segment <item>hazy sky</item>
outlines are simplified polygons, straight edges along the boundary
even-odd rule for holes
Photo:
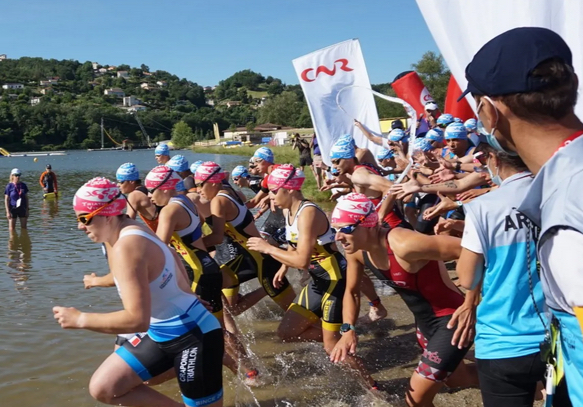
[[[214,85],[239,70],[248,69],[278,78],[289,84],[299,83],[290,60],[321,48],[352,38],[360,39],[371,83],[391,82],[401,71],[409,70],[426,50],[438,51],[414,0],[216,0],[156,0],[17,0],[0,0],[2,19],[0,26],[0,53],[12,58],[27,56],[97,62],[110,65],[128,64],[132,66],[148,65],[152,71],[161,69],[204,85]]]

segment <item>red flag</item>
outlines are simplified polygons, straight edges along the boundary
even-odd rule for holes
[[[425,104],[434,101],[421,79],[416,72],[412,71],[404,72],[397,76],[391,85],[393,88],[397,96],[411,105],[417,113],[418,117],[425,112]]]
[[[456,100],[461,96],[462,92],[454,77],[452,75],[449,82],[445,102],[445,108],[444,112],[451,114],[455,117],[462,119],[464,121],[471,118],[475,117],[474,113],[471,107],[465,98],[459,102]]]

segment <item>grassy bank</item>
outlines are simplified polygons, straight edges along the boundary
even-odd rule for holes
[[[306,198],[319,203],[324,209],[330,209],[334,206],[329,200],[330,196],[330,192],[320,192],[317,187],[313,173],[309,167],[304,167],[306,178],[302,190],[303,194]],[[197,146],[192,150],[196,153],[221,154],[236,155],[248,158],[252,156],[258,146],[246,146],[234,148],[226,148],[219,146],[211,146],[207,147]],[[299,152],[290,146],[282,146],[280,147],[270,147],[274,154],[276,163],[290,163],[296,166],[299,166]]]

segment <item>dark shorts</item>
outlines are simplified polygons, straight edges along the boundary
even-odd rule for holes
[[[27,217],[26,212],[26,208],[23,204],[19,207],[15,207],[11,206],[9,207],[9,211],[13,219],[14,218],[25,218]]]
[[[421,359],[415,371],[423,377],[429,380],[437,382],[443,382],[453,373],[465,356],[467,352],[472,345],[461,349],[451,344],[455,329],[448,329],[447,325],[452,316],[436,317],[431,324],[425,324],[422,329],[418,324],[417,331],[417,336],[418,342],[423,350]]]
[[[313,162],[312,158],[310,157],[300,157],[299,162],[301,167],[302,166],[311,166]]]
[[[331,331],[339,331],[343,321],[342,314],[342,304],[346,283],[346,279],[338,280],[332,280],[316,279],[312,278],[310,284],[304,287],[291,305],[289,309],[315,322],[320,318],[322,321],[322,328]]]
[[[139,376],[142,380],[146,381],[163,373],[174,367],[184,402],[187,406],[205,406],[221,399],[223,394],[222,377],[222,363],[224,348],[223,333],[220,328],[203,334],[197,329],[171,341],[158,343],[154,341],[146,334],[138,334],[132,338],[125,341],[116,352]]]
[[[223,290],[226,296],[237,296],[240,284],[251,280],[257,278],[259,282],[270,298],[276,297],[290,287],[289,281],[285,278],[281,287],[277,288],[273,285],[273,279],[281,267],[281,263],[268,255],[259,255],[255,257],[246,251],[243,251],[232,260],[220,267],[222,271],[230,276],[232,280],[236,280],[236,284]]]

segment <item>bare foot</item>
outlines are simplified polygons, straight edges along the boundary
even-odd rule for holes
[[[357,320],[357,325],[363,325],[372,323],[382,319],[386,318],[388,314],[386,308],[381,304],[378,305],[380,306],[376,307],[371,306],[368,314],[361,317]]]

